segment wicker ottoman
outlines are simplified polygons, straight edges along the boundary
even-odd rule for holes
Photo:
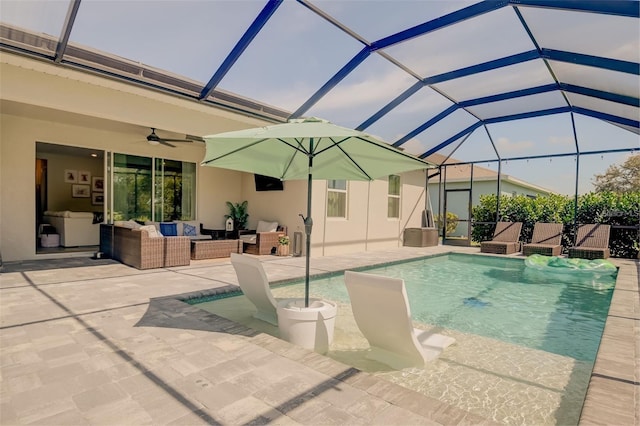
[[[438,245],[438,230],[435,228],[405,228],[403,236],[403,246],[416,247],[429,247]]]
[[[237,239],[235,240],[195,240],[191,241],[191,259],[194,260],[210,259],[215,258],[230,257],[231,252],[242,253],[242,241]]]

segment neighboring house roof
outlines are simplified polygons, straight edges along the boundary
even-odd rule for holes
[[[438,164],[444,164],[448,165],[446,169],[446,181],[450,183],[457,182],[464,182],[469,181],[471,174],[471,164],[455,164],[459,161],[454,158],[447,158],[443,155],[435,153],[425,159]],[[511,183],[515,185],[523,187],[536,192],[551,194],[553,191],[525,181],[507,174],[500,174],[501,181]],[[476,165],[473,165],[473,181],[494,181],[498,179],[498,173],[493,170]],[[432,184],[436,184],[433,180]]]
[[[471,164],[466,164],[454,165],[460,161],[452,157],[447,159],[447,157],[436,152],[425,159],[436,164],[445,164],[449,165],[446,172],[448,180],[459,180],[461,179],[468,180],[471,172]],[[479,178],[497,178],[497,173],[494,171],[474,164],[473,171],[474,179]]]

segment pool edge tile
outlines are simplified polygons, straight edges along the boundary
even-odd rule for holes
[[[579,424],[638,424],[640,420],[640,329],[640,283],[638,279],[640,267],[639,261],[628,259],[611,259],[619,268],[616,285],[600,346],[581,413]],[[632,317],[626,317],[630,312]]]

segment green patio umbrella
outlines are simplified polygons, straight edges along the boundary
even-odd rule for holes
[[[408,154],[368,134],[336,125],[319,118],[291,119],[287,123],[205,136],[206,148],[205,158],[200,165],[217,167],[264,175],[286,180],[308,180],[307,209],[307,217],[302,216],[305,225],[306,245],[305,307],[309,302],[309,272],[311,233],[313,222],[311,218],[312,179],[327,180],[337,179],[346,180],[371,180],[392,174],[414,170],[436,167],[416,157]]]

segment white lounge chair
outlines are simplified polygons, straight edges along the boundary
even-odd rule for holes
[[[437,358],[443,349],[455,342],[454,338],[419,329],[413,327],[408,300],[403,280],[376,275],[349,271],[345,271],[345,282],[351,302],[354,318],[360,330],[368,341],[371,349],[367,357],[390,366],[395,369],[424,366],[425,362]]]
[[[236,253],[231,253],[231,262],[235,270],[240,288],[244,294],[255,306],[257,310],[253,316],[256,318],[277,326],[278,325],[276,300],[272,296],[268,280],[261,263],[258,259],[240,254]]]

